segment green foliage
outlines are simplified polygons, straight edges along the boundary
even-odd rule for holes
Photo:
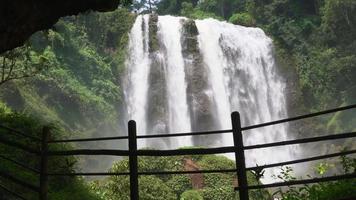
[[[57,190],[49,193],[49,199],[52,200],[74,199],[79,200],[99,200],[99,197],[95,194],[93,194],[91,190],[86,184],[84,180],[76,179],[71,182],[64,184],[60,182],[58,183],[57,181],[57,184],[62,184]]]
[[[198,191],[194,190],[188,190],[183,193],[182,194],[180,200],[203,200],[203,198]]]
[[[286,65],[284,70],[286,74],[297,73],[295,80],[299,81],[295,88],[298,95],[291,101],[299,102],[294,112],[311,112],[355,103],[354,98],[356,94],[355,79],[350,77],[356,77],[355,63],[355,57],[354,53],[356,49],[355,31],[356,23],[355,16],[350,14],[356,11],[355,1],[350,0],[300,1],[283,0],[259,1],[247,1],[246,7],[246,11],[256,19],[256,25],[264,29],[273,39],[276,45],[278,57],[283,57]],[[338,113],[328,119],[328,130],[335,132],[340,132],[352,130],[353,117],[349,114],[345,114],[345,117],[340,118]],[[314,121],[313,128],[319,127],[322,122],[326,131],[325,121],[318,121]]]
[[[202,191],[202,195],[204,200],[225,200],[230,199],[228,200],[238,199],[236,193],[232,187],[220,186],[222,187],[214,188],[204,188]]]
[[[199,0],[161,0],[157,5],[157,13],[161,15],[179,15],[181,12],[183,3],[190,3],[195,7],[197,4]]]
[[[221,17],[226,20],[227,19],[229,19],[233,13],[237,11],[241,11],[243,8],[243,3],[245,2],[238,0],[201,0],[197,6],[197,7],[204,12],[213,13],[216,15]]]
[[[203,11],[198,8],[194,8],[192,3],[183,2],[182,5],[182,9],[180,14],[183,16],[194,19],[199,19],[212,18],[220,20],[222,20],[222,18],[214,14],[215,13],[205,12]]]
[[[8,82],[9,81],[22,79],[32,77],[38,74],[44,69],[49,68],[50,59],[47,48],[41,52],[35,51],[27,44],[25,45],[6,52],[0,55],[1,64],[0,65],[1,70],[0,73],[0,85]]]
[[[14,56],[17,67],[38,65],[45,66],[47,70],[42,70],[40,74],[30,79],[10,83],[1,91],[2,100],[12,108],[21,111],[25,111],[40,117],[44,120],[59,122],[63,126],[73,131],[79,131],[89,136],[97,130],[101,130],[101,134],[114,131],[118,132],[119,105],[122,98],[122,92],[120,86],[119,78],[124,68],[125,47],[128,42],[128,33],[135,19],[135,15],[124,9],[119,9],[109,13],[89,13],[75,17],[67,17],[59,21],[52,30],[37,33],[32,36],[26,49],[25,54],[21,53],[15,55],[25,55],[29,54],[31,59]]]
[[[187,175],[166,175],[144,176],[140,176],[139,179],[140,198],[145,199],[186,199],[198,200],[202,199],[213,200],[231,200],[236,199],[236,193],[234,190],[234,179],[236,182],[236,177],[234,173],[228,173],[226,174],[205,174],[203,177],[203,183],[204,187],[201,189],[193,189],[191,176]],[[195,163],[201,170],[216,169],[229,169],[234,167],[234,162],[223,156],[207,155],[193,157],[187,156],[159,157],[160,158],[145,157],[139,157],[138,163],[139,171],[153,172],[162,171],[178,171],[185,170],[185,163],[187,159]],[[129,199],[129,178],[126,176],[114,176],[102,181],[97,181],[92,183],[92,187],[103,199],[116,200]],[[129,167],[127,158],[115,163],[110,171],[113,172],[127,172]],[[253,199],[257,200],[266,199],[269,197],[268,192],[264,191],[252,191]],[[259,184],[256,180],[253,179],[253,175],[248,173],[249,184]]]
[[[91,200],[97,200],[96,195],[91,193],[89,189],[86,185],[83,180],[71,177],[54,177],[49,179],[49,199],[52,200],[66,199]],[[40,138],[43,125],[38,119],[24,114],[11,111],[12,110],[2,104],[1,103],[0,120],[2,125],[13,128],[27,134]],[[0,149],[1,155],[25,164],[27,166],[38,170],[39,166],[39,160],[37,156],[33,155],[12,147],[0,144]],[[29,171],[25,170],[19,166],[5,160],[1,160],[0,171],[8,173],[24,181],[39,186],[39,175]],[[69,173],[75,171],[75,164],[77,160],[72,157],[58,157],[49,159],[49,171],[52,173]],[[33,141],[26,138],[9,133],[7,130],[1,128],[0,133],[1,137],[24,145],[33,149],[39,149],[39,145]],[[29,191],[18,185],[12,183],[5,179],[0,178],[0,182],[12,191],[19,191],[19,194],[33,200],[38,199],[38,195],[36,193]],[[64,130],[55,125],[51,125],[51,137],[54,138],[66,136]],[[72,148],[67,145],[51,145],[50,150],[67,150]],[[0,193],[0,199],[12,199],[5,194]]]
[[[170,199],[174,200],[176,197],[171,188],[164,184],[162,179],[155,176],[141,176],[139,179],[140,199],[150,200],[161,199]],[[101,193],[103,197],[103,199],[118,200],[130,199],[129,178],[126,176],[115,176],[110,178],[109,178],[107,182],[103,186],[95,188],[101,191],[105,191],[105,193]],[[128,160],[124,160],[113,165],[112,172],[122,172],[128,170]],[[158,167],[153,162],[152,166],[154,167],[149,166],[144,163],[140,162],[139,169],[153,170]]]
[[[355,41],[356,29],[356,18],[354,14],[356,10],[356,2],[353,0],[325,0],[325,5],[322,9],[323,14],[322,19],[322,27],[324,31],[328,34],[328,41],[334,43],[335,45],[340,43],[347,45]]]
[[[192,187],[191,179],[187,176],[183,175],[172,175],[171,177],[166,183],[175,193],[178,196],[183,195],[185,191],[190,191],[190,190]]]
[[[343,180],[331,182],[318,183],[313,185],[306,185],[299,187],[289,186],[287,191],[280,189],[273,195],[280,196],[284,200],[332,200],[336,199],[345,198],[355,197],[356,193],[354,189],[356,182],[353,178],[349,180]],[[355,173],[356,167],[356,159],[348,158],[343,156],[340,157],[342,166],[345,174]],[[295,180],[296,179],[292,174],[293,170],[289,167],[287,168],[282,168],[282,174],[278,177],[282,180],[285,181]],[[317,174],[322,175],[326,173],[330,165],[326,163],[320,163],[317,167]]]
[[[256,23],[254,18],[248,13],[237,13],[235,14],[234,14],[230,17],[229,22],[235,24],[246,26],[250,27],[255,26]]]
[[[122,130],[118,124],[120,120],[120,104],[122,104],[122,95],[120,77],[125,66],[126,46],[128,42],[128,34],[137,16],[126,9],[118,9],[108,13],[97,13],[91,12],[76,16],[61,18],[52,30],[35,33],[29,40],[27,45],[2,56],[7,56],[7,63],[15,63],[16,68],[29,74],[24,70],[27,66],[29,73],[39,68],[43,69],[30,78],[10,81],[3,85],[0,91],[0,101],[17,111],[31,114],[37,117],[42,121],[50,123],[55,122],[68,131],[76,133],[76,137],[90,137],[120,134]],[[109,164],[109,159],[90,164],[93,169]],[[85,158],[84,162],[89,161]]]

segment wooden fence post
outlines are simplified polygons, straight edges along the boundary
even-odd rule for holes
[[[233,136],[235,151],[235,157],[237,173],[238,182],[239,190],[239,194],[240,200],[249,200],[248,187],[247,189],[248,185],[246,171],[245,156],[244,152],[243,139],[241,127],[241,123],[240,116],[239,112],[233,112],[231,115],[232,124]]]
[[[50,128],[48,127],[43,127],[42,133],[41,148],[41,158],[40,173],[40,195],[39,193],[40,198],[38,199],[43,200],[48,200],[48,155],[48,142],[50,135]]]
[[[138,200],[139,198],[138,179],[138,170],[137,151],[137,139],[136,122],[132,120],[128,122],[128,127],[129,147],[129,158],[130,178],[130,199],[133,200]]]

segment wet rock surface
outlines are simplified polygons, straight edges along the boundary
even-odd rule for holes
[[[204,65],[203,59],[201,53],[199,49],[198,37],[199,33],[194,20],[185,20],[183,21],[182,48],[182,53],[184,58],[187,83],[187,95],[188,101],[192,125],[192,130],[195,131],[211,130],[217,127],[216,121],[213,116],[215,104],[213,99],[214,98],[207,93],[209,89],[209,81],[207,69]],[[202,145],[209,145],[203,141],[214,141],[213,137],[206,140],[207,139],[202,139],[198,136],[195,136],[193,139],[194,144],[199,146]]]

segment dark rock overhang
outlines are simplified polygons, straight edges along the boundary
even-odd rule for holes
[[[34,33],[40,30],[50,29],[58,20],[61,17],[71,15],[76,15],[79,13],[91,10],[103,12],[115,10],[123,0],[50,0],[2,0],[0,3],[0,54],[6,51],[23,45],[26,40]]]

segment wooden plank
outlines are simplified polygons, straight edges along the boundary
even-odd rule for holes
[[[39,194],[40,200],[47,200],[48,198],[48,154],[48,142],[50,135],[50,128],[48,127],[43,127],[42,133],[41,152],[41,159],[40,178],[40,190]]]
[[[235,159],[237,172],[238,184],[240,188],[239,190],[239,194],[240,200],[249,200],[248,187],[247,177],[246,172],[246,167],[244,149],[243,142],[243,138],[241,128],[240,114],[238,112],[234,112],[231,114],[231,118],[233,130],[233,136],[235,151]]]
[[[187,149],[167,150],[138,150],[138,155],[141,156],[168,156],[187,155],[193,155],[212,154],[217,154],[230,153],[235,151],[233,146],[229,147],[212,148],[192,149]]]
[[[125,150],[115,150],[99,149],[95,150],[91,149],[79,149],[77,150],[58,151],[49,151],[48,154],[50,156],[64,156],[83,155],[99,155],[116,156],[127,156],[129,155],[129,151]]]
[[[119,173],[113,172],[96,172],[90,173],[81,172],[77,173],[48,173],[48,176],[127,176],[131,174],[128,172],[117,172]]]
[[[328,140],[344,139],[356,137],[356,132],[351,132],[347,133],[338,134],[323,136],[308,138],[299,139],[286,141],[270,143],[260,144],[256,145],[246,146],[243,148],[246,150],[254,149],[271,147],[289,145],[296,144],[300,144],[307,143],[323,141]]]
[[[106,141],[117,140],[121,140],[128,139],[128,136],[119,136],[117,137],[106,137],[90,138],[84,138],[70,139],[56,140],[48,141],[48,143],[61,143],[78,142],[83,142],[100,141]]]
[[[129,147],[129,158],[130,178],[130,199],[133,200],[137,200],[139,199],[138,170],[138,165],[137,146],[137,137],[136,122],[132,120],[128,122]]]
[[[242,131],[254,129],[262,127],[274,125],[282,123],[294,121],[309,118],[319,116],[336,112],[352,109],[356,108],[356,104],[351,105],[328,110],[323,111],[300,116],[289,118],[273,121],[250,126],[244,127],[243,126]]]
[[[232,131],[232,129],[226,129],[228,130],[223,130],[205,131],[193,132],[181,133],[177,133],[161,134],[157,134],[139,135],[137,137],[138,139],[151,138],[159,138],[176,137],[188,136],[203,135],[207,135],[220,134],[231,133]]]
[[[329,158],[342,156],[346,155],[355,154],[356,152],[356,148],[355,150],[345,151],[337,153],[329,154],[320,156],[310,157],[308,158],[300,159],[278,163],[263,165],[264,166],[250,167],[246,169],[249,170],[257,170],[267,168],[277,167],[282,166],[296,164],[304,162],[308,162],[318,160],[325,159]]]

